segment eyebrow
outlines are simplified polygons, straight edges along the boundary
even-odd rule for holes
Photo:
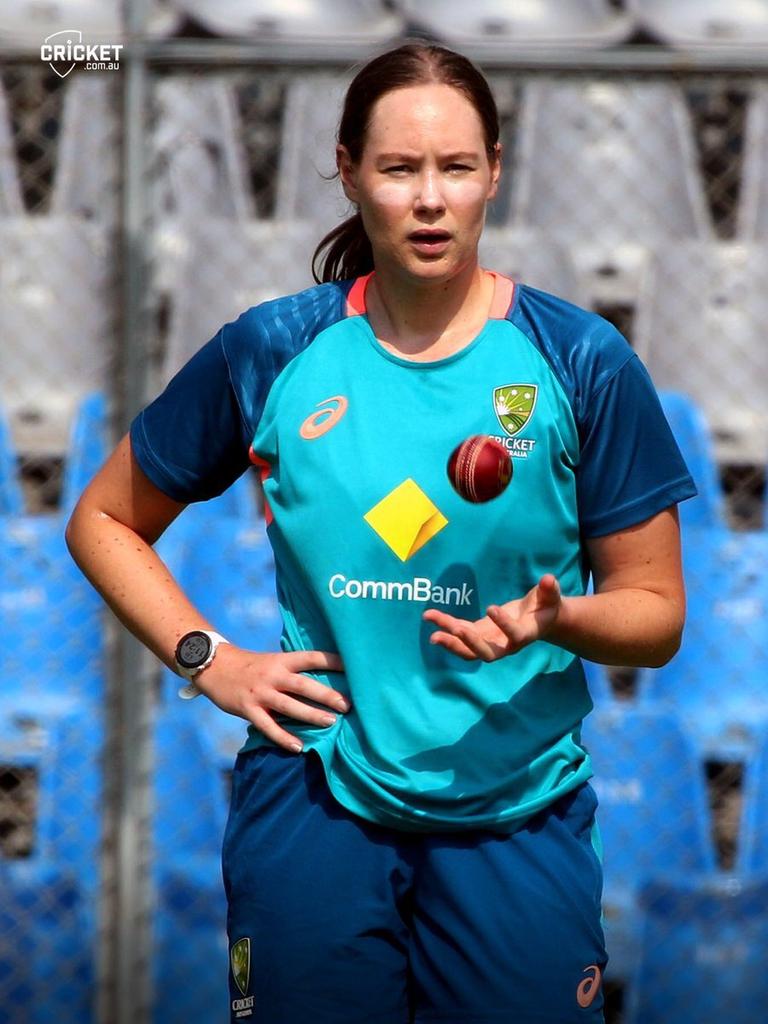
[[[391,162],[414,160],[419,158],[418,154],[402,152],[389,152],[376,155],[376,160],[386,162]],[[478,160],[480,155],[476,152],[468,151],[459,151],[446,154],[442,159],[451,161],[464,160]]]

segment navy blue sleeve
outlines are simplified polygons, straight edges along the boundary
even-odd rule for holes
[[[224,327],[173,377],[162,393],[134,419],[130,431],[132,450],[141,468],[154,485],[174,500],[185,503],[213,498],[225,490],[248,468],[249,426],[238,403],[223,345]]]
[[[696,489],[664,414],[654,387],[646,370],[636,355],[632,355],[586,405],[584,417],[578,424],[581,448],[577,479],[579,514],[582,533],[588,537],[602,536],[639,523],[672,505],[694,496]]]
[[[185,503],[210,499],[224,492],[249,466],[249,450],[271,386],[288,362],[308,345],[320,331],[343,316],[349,282],[322,285],[253,307],[225,326],[175,375],[163,392],[134,419],[130,431],[132,450],[139,464],[152,483],[172,499]]]
[[[579,437],[579,459],[576,472],[580,528],[585,537],[602,536],[638,524],[670,506],[695,495],[697,491],[667,421],[649,374],[622,335],[605,319],[537,289],[519,285],[509,317],[545,357],[562,386],[571,407]]]

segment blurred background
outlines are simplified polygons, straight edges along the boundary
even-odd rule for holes
[[[605,850],[609,1024],[755,1024],[768,1006],[768,517],[765,496],[768,423],[768,0],[239,0],[18,0],[0,7],[0,622],[0,1024],[216,1024],[229,1019],[224,903],[219,862],[231,767],[246,726],[201,700],[185,706],[175,696],[178,682],[115,626],[66,554],[61,530],[76,497],[137,410],[220,325],[261,300],[310,286],[310,255],[322,235],[349,210],[331,171],[340,101],[355,64],[407,37],[435,38],[473,57],[489,76],[503,119],[505,175],[482,242],[485,265],[598,311],[620,327],[648,366],[701,494],[681,508],[690,614],[681,653],[656,672],[587,666],[596,709],[584,729],[595,762]],[[256,481],[246,476],[219,500],[188,509],[158,545],[185,588],[223,633],[256,648],[275,648],[280,627]],[[119,45],[119,66],[42,61],[40,45],[56,32],[73,41]]]

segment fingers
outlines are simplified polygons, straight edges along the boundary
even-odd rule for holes
[[[303,744],[298,738],[281,727],[269,713],[259,707],[249,720],[256,729],[282,749],[295,754],[301,753],[303,749]]]
[[[473,650],[456,637],[452,636],[451,634],[438,631],[429,636],[431,644],[440,646],[463,659],[469,661],[476,660],[477,656]]]
[[[519,617],[514,615],[502,606],[490,605],[487,610],[488,617],[502,631],[509,641],[506,653],[511,653],[519,649],[533,638],[530,630]]]
[[[338,653],[310,650],[289,652],[284,655],[285,664],[294,672],[309,671],[343,671],[343,663]]]
[[[478,623],[448,615],[435,609],[429,609],[423,613],[423,619],[434,623],[441,628],[430,636],[430,642],[441,646],[467,660],[478,658],[486,662],[495,660],[505,653],[505,649],[484,635],[479,627]]]
[[[350,710],[351,704],[350,699],[337,690],[307,676],[293,673],[278,687],[284,692],[290,692],[339,712],[344,713]]]

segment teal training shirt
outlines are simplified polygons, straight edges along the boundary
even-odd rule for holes
[[[584,594],[589,574],[584,540],[634,524],[695,492],[647,376],[626,342],[602,318],[497,276],[494,308],[479,335],[463,349],[437,362],[419,362],[398,357],[378,342],[365,312],[365,277],[352,284],[324,286],[246,313],[234,327],[242,337],[228,346],[227,328],[132,425],[134,452],[151,479],[177,501],[208,497],[243,469],[243,440],[252,426],[250,454],[262,474],[286,650],[338,650],[346,671],[315,677],[350,695],[352,710],[327,729],[290,721],[286,726],[321,757],[331,791],[344,806],[367,819],[405,830],[515,829],[527,818],[591,776],[590,760],[580,740],[580,723],[591,707],[580,660],[560,647],[541,641],[495,663],[467,662],[430,643],[434,626],[421,618],[429,606],[474,620],[490,605],[523,596],[548,571],[558,576],[564,595]],[[502,495],[486,504],[469,504],[452,489],[446,473],[447,457],[460,441],[473,434],[490,434],[505,443],[513,462],[513,479]],[[204,411],[181,426],[183,394],[188,418],[193,384]],[[229,442],[212,439],[216,409]],[[244,750],[269,742],[251,727]],[[220,395],[216,375],[228,379]]]

